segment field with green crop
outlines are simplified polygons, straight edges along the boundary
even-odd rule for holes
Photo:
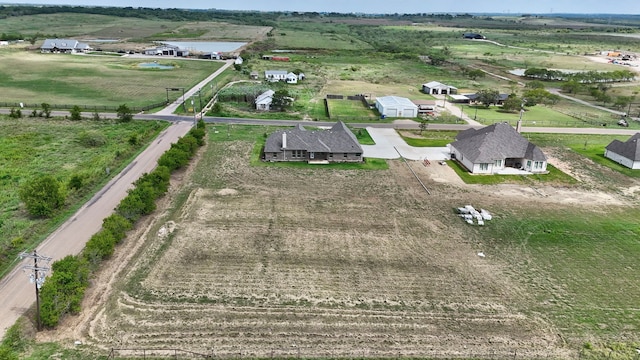
[[[44,237],[58,221],[64,218],[66,212],[76,208],[92,194],[99,185],[103,184],[127,164],[135,154],[168,125],[162,122],[136,122],[116,124],[111,121],[67,121],[58,119],[26,118],[15,120],[0,115],[0,157],[2,165],[0,175],[0,273],[4,273],[13,261],[16,253],[30,248]],[[68,188],[67,201],[63,211],[57,214],[54,221],[34,218],[28,215],[18,196],[18,190],[24,182],[44,174],[51,175],[60,181],[66,189],[71,178],[76,177],[82,185],[77,189]]]
[[[62,54],[43,54],[20,51],[0,50],[0,73],[11,75],[0,78],[0,90],[3,94],[2,102],[33,104],[47,103],[51,104],[89,106],[117,106],[125,103],[132,108],[166,101],[166,87],[179,87],[190,88],[222,66],[220,62],[180,60],[176,58],[156,60],[161,64],[174,66],[173,69],[162,70],[141,68],[137,66],[150,60],[115,57],[66,55]],[[172,101],[178,96],[177,92],[172,92],[170,96]]]

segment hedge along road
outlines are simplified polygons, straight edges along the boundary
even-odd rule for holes
[[[128,166],[117,176],[113,179],[59,228],[37,247],[37,251],[40,255],[52,257],[54,262],[67,256],[80,253],[91,236],[101,228],[103,219],[112,214],[115,208],[126,195],[132,185],[142,174],[151,172],[157,165],[158,158],[169,149],[170,145],[186,134],[192,128],[192,121],[174,123],[164,131]],[[4,337],[7,328],[13,325],[35,302],[35,285],[30,283],[28,277],[20,270],[27,265],[33,265],[33,259],[24,259],[5,277],[0,282],[0,337]],[[47,266],[40,261],[38,266]]]

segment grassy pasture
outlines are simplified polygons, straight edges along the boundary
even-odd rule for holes
[[[34,15],[4,18],[2,22],[3,32],[10,33],[19,33],[27,35],[44,34],[49,37],[76,37],[80,36],[92,39],[142,39],[157,33],[181,27],[185,22],[178,22],[109,16],[92,14],[54,13],[43,15]]]
[[[274,37],[277,48],[294,49],[313,49],[336,50],[369,50],[373,48],[370,45],[362,41],[352,37],[347,34],[327,33],[293,30],[274,30]]]
[[[531,303],[529,311],[543,313],[550,317],[561,332],[570,339],[597,337],[603,342],[627,339],[637,341],[637,330],[640,326],[640,316],[635,309],[640,293],[636,256],[640,250],[640,244],[637,240],[640,232],[637,221],[640,213],[637,209],[627,208],[622,209],[606,208],[603,213],[597,215],[586,209],[571,208],[568,212],[528,209],[505,209],[500,221],[490,228],[491,236],[487,238],[489,245],[499,251],[501,257],[511,264],[513,271],[512,276],[516,276],[533,288],[536,300]]]
[[[136,122],[117,124],[110,122],[81,121],[75,122],[53,119],[32,118],[10,119],[6,117],[0,117],[0,161],[2,165],[0,172],[0,267],[0,273],[4,272],[16,253],[32,246],[50,231],[51,221],[30,218],[21,205],[17,191],[23,182],[40,174],[51,174],[65,185],[73,175],[79,176],[85,185],[79,190],[70,190],[67,200],[67,209],[75,208],[80,204],[82,199],[91,194],[97,186],[103,183],[125,165],[136,152],[168,125],[160,122]],[[90,147],[82,144],[80,140],[85,133],[98,137],[106,143],[102,146]],[[134,135],[138,140],[138,144],[133,145],[128,141]]]
[[[346,100],[328,99],[327,102],[330,114],[332,118],[339,119],[345,118],[369,119],[371,120],[378,119],[378,115],[372,110],[368,108],[365,108],[362,102],[358,100]]]
[[[60,54],[46,54],[10,51],[0,51],[0,73],[7,75],[0,77],[0,90],[3,94],[2,101],[11,102],[63,104],[68,105],[96,105],[117,106],[121,104],[132,106],[141,106],[166,101],[166,87],[191,87],[220,67],[222,63],[209,61],[196,61],[173,59],[159,59],[160,64],[174,65],[175,69],[165,70],[143,69],[136,65],[149,61],[144,59],[132,59],[97,56],[83,56]],[[177,93],[170,93],[171,99],[176,99]]]

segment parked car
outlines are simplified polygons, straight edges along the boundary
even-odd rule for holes
[[[623,118],[621,119],[616,123],[620,126],[624,127],[628,127],[629,125],[626,119]]]

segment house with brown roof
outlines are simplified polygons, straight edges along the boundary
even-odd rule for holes
[[[525,171],[529,173],[547,173],[547,158],[540,148],[527,140],[508,123],[497,123],[486,127],[478,129],[471,128],[460,132],[456,137],[456,141],[450,144],[451,158],[457,160],[473,174],[510,174],[509,168]]]
[[[264,149],[264,161],[293,161],[313,163],[354,162],[363,162],[363,150],[355,136],[343,122],[338,122],[328,130],[308,130],[299,124],[291,129],[276,131],[267,138]]]
[[[618,140],[613,140],[610,144],[606,146],[604,156],[618,163],[631,169],[640,169],[640,133],[636,133],[625,142]]]

